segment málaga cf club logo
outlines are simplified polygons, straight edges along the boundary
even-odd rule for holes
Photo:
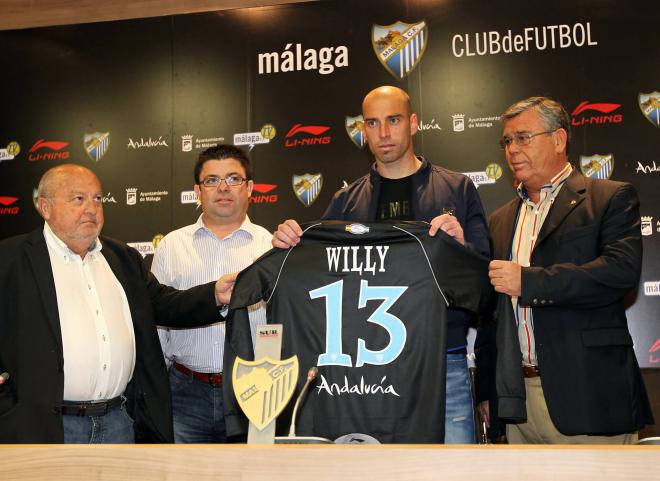
[[[251,421],[258,430],[262,430],[280,414],[292,396],[298,380],[299,365],[297,355],[285,360],[277,361],[264,357],[254,361],[247,361],[237,357],[233,367],[232,378],[235,396],[246,417]]]
[[[345,121],[345,125],[346,131],[349,136],[351,140],[356,146],[360,148],[364,147],[366,141],[364,131],[364,120],[362,114],[354,117],[346,116]]]
[[[656,127],[660,127],[660,92],[655,91],[651,93],[639,93],[638,98],[639,106],[644,116]]]
[[[90,134],[85,133],[84,138],[84,144],[85,150],[91,159],[98,162],[105,154],[110,144],[110,133],[108,132],[103,133],[99,132],[95,132]]]
[[[403,79],[415,68],[421,59],[428,42],[428,28],[424,20],[417,23],[411,24],[398,21],[390,25],[383,26],[374,24],[372,30],[372,45],[377,56],[382,65],[393,75],[399,79]]]

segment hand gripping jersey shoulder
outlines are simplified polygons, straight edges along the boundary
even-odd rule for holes
[[[268,301],[268,323],[284,324],[282,358],[298,355],[302,373],[313,366],[319,366],[319,376],[299,413],[298,434],[335,438],[353,431],[368,434],[382,442],[437,443],[444,439],[444,412],[447,311],[448,306],[476,311],[484,305],[491,291],[487,273],[488,260],[460,245],[443,233],[430,238],[427,223],[367,224],[327,221],[304,226],[304,234],[298,246],[288,250],[272,249],[239,275],[232,296],[232,310],[227,323],[226,371],[230,371],[235,356],[251,359],[253,355],[246,312],[247,307],[262,299]],[[241,432],[245,425],[229,388],[225,399],[229,434]],[[285,411],[278,423],[278,431],[285,431],[291,413]],[[305,383],[302,375],[297,390]]]

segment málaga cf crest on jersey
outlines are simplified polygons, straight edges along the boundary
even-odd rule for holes
[[[284,408],[295,388],[298,378],[299,365],[297,357],[294,356],[288,359],[280,361],[270,359],[266,357],[255,361],[248,361],[237,358],[232,371],[232,378],[237,400],[243,411],[256,427],[261,430],[277,417]]]
[[[379,60],[386,69],[396,77],[402,79],[414,69],[421,59],[428,41],[428,29],[424,20],[417,23],[411,24],[398,21],[390,25],[383,26],[374,24],[372,30],[372,45]]]

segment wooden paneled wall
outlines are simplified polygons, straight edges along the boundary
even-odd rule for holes
[[[152,17],[229,9],[254,7],[290,3],[297,3],[311,0],[139,0],[0,0],[0,30],[22,29],[26,28],[117,20]]]

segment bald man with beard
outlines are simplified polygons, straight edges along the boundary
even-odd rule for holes
[[[172,442],[173,438],[168,378],[155,327],[156,323],[178,327],[194,327],[214,322],[221,316],[217,306],[228,303],[235,276],[226,276],[216,282],[181,291],[162,285],[150,274],[138,252],[121,242],[100,235],[104,223],[100,180],[91,170],[78,165],[64,164],[51,169],[43,175],[38,188],[38,209],[45,222],[32,233],[9,238],[0,242],[0,352],[0,443],[132,443],[136,439],[152,442]]]
[[[473,184],[467,176],[433,164],[428,159],[414,154],[413,137],[418,132],[418,116],[412,110],[410,98],[404,90],[392,86],[381,86],[369,92],[363,100],[364,133],[375,161],[369,173],[336,193],[322,218],[326,220],[343,220],[359,222],[382,222],[412,220],[430,222],[429,235],[434,236],[440,230],[453,237],[456,241],[485,256],[490,256],[488,228],[481,201]],[[466,358],[466,341],[469,319],[465,312],[450,309],[447,342],[447,373],[445,419],[445,443],[462,444],[475,442],[474,422],[470,382]],[[273,237],[273,247],[288,248],[298,244],[303,231],[295,220],[289,219],[279,226]],[[440,380],[423,380],[431,384]]]

